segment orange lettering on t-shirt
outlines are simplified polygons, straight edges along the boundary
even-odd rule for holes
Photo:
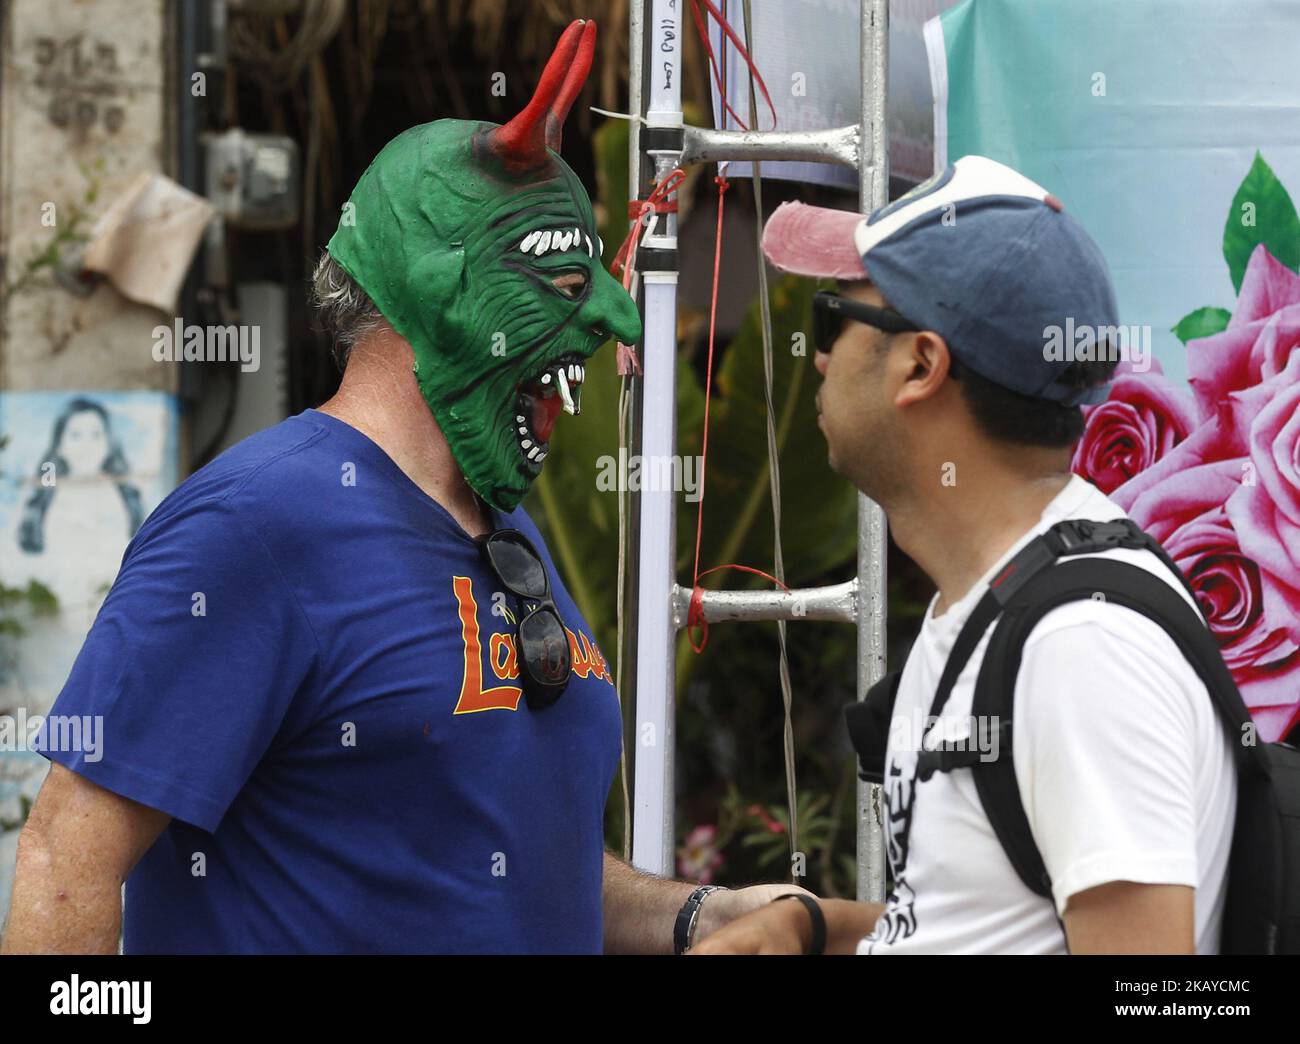
[[[453,714],[462,714],[494,709],[516,710],[523,691],[516,686],[505,686],[483,689],[482,653],[477,616],[477,606],[472,589],[472,579],[465,577],[455,576],[452,581],[461,623],[464,652],[463,678],[459,699]],[[495,654],[492,667],[496,668]]]
[[[593,666],[592,677],[605,680],[613,684],[613,680],[608,672],[608,665],[595,642],[591,641],[589,645],[591,654],[590,658]],[[588,642],[587,637],[583,635],[583,641]]]
[[[572,665],[571,669],[573,674],[580,678],[586,678],[590,672],[591,666],[589,657],[582,647],[585,643],[585,636],[583,636],[584,641],[580,644],[579,637],[566,627],[570,645]]]
[[[516,649],[513,636],[508,634],[494,633],[490,639],[489,658],[493,671],[497,678],[503,680],[512,680],[519,677]]]

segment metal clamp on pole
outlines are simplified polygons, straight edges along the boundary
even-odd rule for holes
[[[839,584],[786,591],[704,591],[701,600],[703,619],[709,623],[724,621],[796,620],[829,620],[856,624],[858,605],[858,580],[854,578]],[[673,585],[673,622],[678,631],[687,627],[692,593],[691,588]]]
[[[814,131],[740,131],[707,129],[687,125],[683,129],[682,163],[711,163],[728,160],[743,161],[799,161],[828,163],[857,168],[862,130],[858,125]]]

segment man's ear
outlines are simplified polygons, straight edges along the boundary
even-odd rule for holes
[[[943,380],[949,376],[953,363],[953,356],[945,338],[936,332],[932,331],[922,331],[919,336],[926,338],[927,347],[934,355],[936,367],[941,371],[937,375],[938,379]]]
[[[931,331],[921,331],[902,335],[906,352],[907,375],[896,393],[894,403],[898,406],[907,406],[932,398],[941,390],[949,374],[951,359],[950,351],[943,336]]]

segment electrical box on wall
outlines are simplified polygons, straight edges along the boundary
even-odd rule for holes
[[[217,208],[223,219],[233,227],[260,230],[291,228],[297,221],[300,207],[298,146],[293,139],[281,135],[251,134],[235,128],[219,134],[205,135],[206,196]]]

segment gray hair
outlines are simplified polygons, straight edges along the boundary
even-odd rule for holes
[[[322,253],[313,274],[311,297],[320,324],[333,340],[333,355],[340,371],[345,370],[352,347],[387,323],[384,316],[363,289],[326,250]]]

